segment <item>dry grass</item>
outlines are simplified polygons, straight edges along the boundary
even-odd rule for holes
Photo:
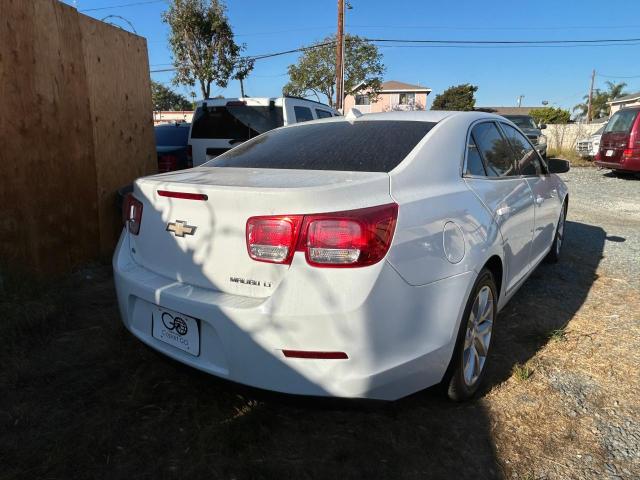
[[[593,159],[585,158],[581,157],[575,150],[571,149],[548,149],[548,158],[560,158],[565,159],[570,161],[572,167],[594,167]]]

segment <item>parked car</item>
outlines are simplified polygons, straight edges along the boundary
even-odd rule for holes
[[[504,117],[508,119],[518,126],[521,131],[527,136],[535,148],[541,155],[545,159],[547,155],[547,138],[542,134],[542,130],[546,129],[546,124],[542,123],[538,126],[532,117],[528,115],[504,115]]]
[[[640,114],[640,107],[629,107],[617,111],[610,119],[602,135],[599,150],[595,160],[595,164],[602,168],[606,168],[611,169],[615,172],[627,172],[640,173]]]
[[[588,137],[578,140],[576,144],[576,150],[579,155],[584,158],[591,158],[595,157],[599,149],[600,142],[602,134],[607,124],[605,124]]]
[[[245,141],[275,128],[296,123],[339,115],[339,113],[327,105],[310,100],[294,97],[264,98],[245,98],[207,99],[199,103],[193,117],[189,140],[193,153],[193,165],[197,166]]]
[[[189,366],[244,384],[286,393],[393,400],[442,381],[453,400],[467,399],[477,391],[484,375],[497,315],[543,259],[558,261],[563,243],[568,194],[566,186],[555,173],[568,172],[569,162],[552,158],[545,162],[517,126],[500,116],[478,112],[420,111],[359,115],[352,111],[347,116],[289,126],[264,133],[196,168],[138,179],[125,208],[127,223],[114,256],[115,285],[123,321],[130,332],[151,347]]]
[[[188,168],[192,167],[192,161],[190,149],[188,145],[189,134],[191,123],[179,122],[160,125],[155,127],[156,148],[158,165],[158,171],[160,173]]]

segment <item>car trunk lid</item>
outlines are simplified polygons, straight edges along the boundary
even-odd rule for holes
[[[246,222],[251,216],[270,215],[298,215],[346,210],[384,204],[391,201],[388,174],[383,172],[368,172],[201,167],[186,171],[169,173],[141,179],[135,182],[134,195],[144,205],[139,235],[129,234],[132,258],[139,264],[160,275],[195,286],[235,294],[253,297],[269,297],[288,272],[289,266],[255,261],[248,256],[246,241]],[[187,198],[173,198],[162,195],[160,191],[186,194]]]

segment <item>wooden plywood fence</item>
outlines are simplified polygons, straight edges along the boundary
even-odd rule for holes
[[[55,0],[1,0],[0,5],[0,263],[4,266],[28,271],[41,275],[65,272],[84,262],[111,254],[120,230],[119,214],[115,207],[117,189],[137,178],[155,171],[155,153],[146,41],[142,38],[80,14],[74,9]]]

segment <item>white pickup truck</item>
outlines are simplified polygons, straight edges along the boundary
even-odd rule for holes
[[[191,151],[194,167],[198,166],[243,142],[267,131],[286,125],[340,115],[337,111],[325,104],[302,98],[285,96],[272,98],[255,98],[251,97],[212,99],[207,99],[200,102],[193,116],[188,144]]]
[[[597,153],[599,149],[601,136],[607,124],[605,124],[591,135],[588,137],[583,138],[578,140],[576,144],[576,150],[579,155],[584,158],[593,158]]]

